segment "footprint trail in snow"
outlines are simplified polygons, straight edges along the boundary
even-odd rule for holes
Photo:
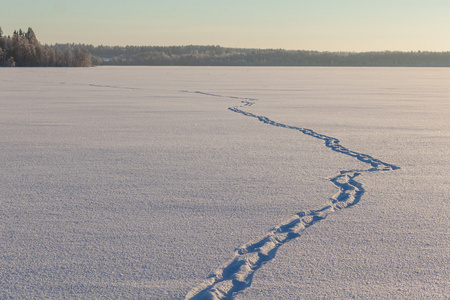
[[[227,108],[230,110],[248,117],[254,118],[264,123],[274,126],[298,131],[302,133],[324,141],[325,146],[336,152],[353,157],[371,166],[371,168],[364,170],[346,170],[328,179],[338,188],[338,192],[334,195],[319,209],[297,213],[272,229],[266,235],[242,245],[236,249],[232,259],[217,269],[199,285],[188,292],[185,299],[232,299],[235,294],[242,291],[251,285],[254,273],[266,263],[274,258],[278,249],[287,242],[300,236],[305,229],[324,219],[330,214],[338,210],[353,206],[358,203],[361,197],[365,192],[361,184],[356,181],[356,177],[365,172],[388,171],[399,169],[399,167],[384,162],[369,155],[353,151],[341,145],[337,138],[318,133],[310,129],[278,123],[264,116],[259,116],[241,109],[252,105],[258,100],[253,98],[245,98],[230,96],[225,96],[197,91],[188,91],[184,90],[180,92],[201,94],[207,96],[227,98],[241,100],[241,105]]]

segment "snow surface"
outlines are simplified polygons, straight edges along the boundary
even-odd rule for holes
[[[76,298],[175,299],[230,296],[241,299],[450,299],[449,273],[450,101],[450,69],[425,68],[300,68],[194,67],[98,67],[86,69],[0,69],[0,231],[0,298]],[[345,149],[325,146],[335,137]],[[344,186],[342,196],[331,181],[333,177]]]

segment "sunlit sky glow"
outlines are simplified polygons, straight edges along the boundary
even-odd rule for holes
[[[259,48],[274,48],[331,51],[381,51],[385,50],[400,51],[450,51],[450,0],[322,0],[318,1],[304,0],[258,0],[253,1],[249,0],[163,0],[159,1],[139,0],[117,1],[95,0],[16,0],[3,2],[0,12],[0,23],[5,35],[11,35],[15,29],[32,27],[41,43],[82,43],[98,45],[155,45],[159,46],[176,45],[218,45],[226,47]]]

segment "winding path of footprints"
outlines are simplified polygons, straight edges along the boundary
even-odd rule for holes
[[[184,91],[180,92],[201,94],[207,96],[228,98],[240,100],[242,105],[227,108],[231,111],[245,116],[254,118],[266,124],[279,127],[298,131],[302,133],[324,141],[325,146],[336,152],[353,157],[371,166],[368,170],[348,170],[340,171],[338,175],[328,178],[337,188],[338,192],[329,199],[322,208],[298,213],[278,225],[263,236],[238,247],[235,251],[233,258],[213,272],[199,285],[188,292],[185,299],[232,299],[235,294],[242,291],[251,285],[254,273],[266,263],[274,258],[278,249],[287,242],[300,236],[305,229],[324,219],[330,214],[338,210],[352,206],[358,203],[365,191],[360,183],[354,179],[362,173],[368,172],[389,171],[399,169],[398,166],[386,163],[369,155],[353,151],[341,145],[339,139],[318,133],[311,129],[287,125],[276,122],[266,117],[247,112],[241,109],[253,105],[258,99],[219,95],[198,91]]]

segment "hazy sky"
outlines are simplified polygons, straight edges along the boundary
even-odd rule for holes
[[[411,50],[450,51],[450,0],[261,0],[163,0],[159,1],[145,0],[110,1],[102,0],[16,0],[2,2],[0,13],[0,25],[6,35],[11,35],[15,29],[32,27],[41,43],[64,43],[68,42],[110,45],[218,45],[228,47],[296,49],[330,51]]]

